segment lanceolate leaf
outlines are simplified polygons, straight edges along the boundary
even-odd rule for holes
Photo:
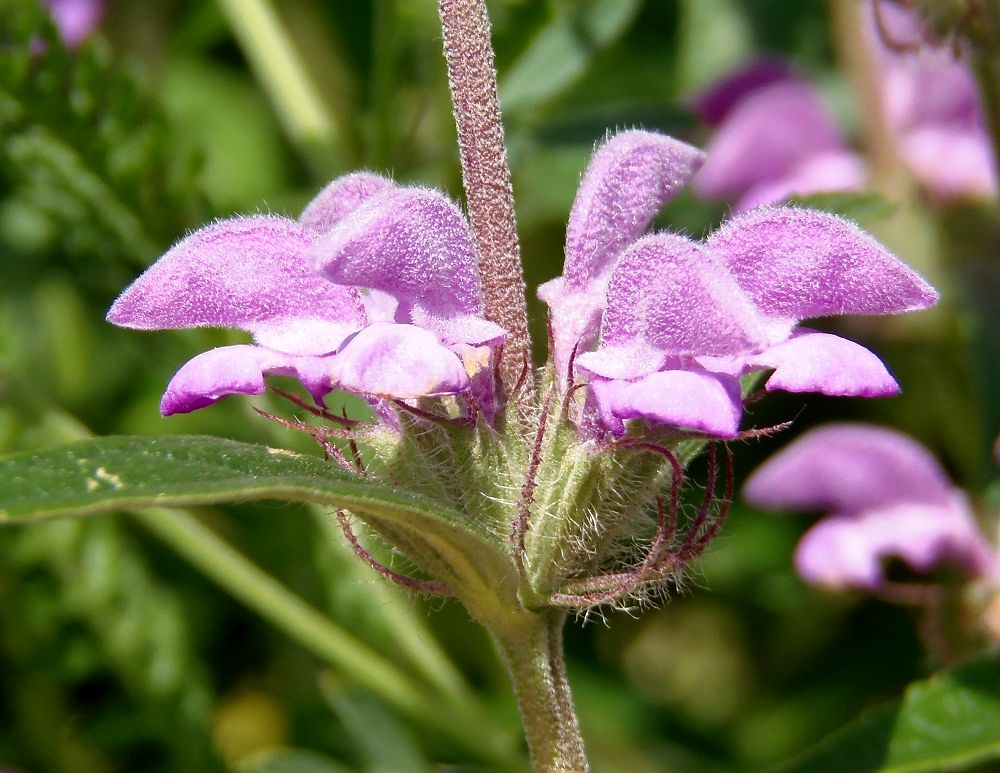
[[[313,502],[346,509],[377,526],[385,526],[411,533],[448,563],[464,582],[496,588],[506,568],[495,547],[461,514],[430,500],[357,478],[324,461],[285,450],[210,437],[180,436],[172,437],[110,437],[83,441],[40,451],[17,454],[0,460],[0,523],[27,523],[50,517],[87,515],[115,510],[153,506],[169,507],[265,499]]]
[[[926,771],[961,770],[974,764],[1000,758],[1000,656],[995,656],[944,671],[910,685],[902,699],[876,708],[851,725],[836,733],[807,755],[779,769],[781,773],[914,773]]]

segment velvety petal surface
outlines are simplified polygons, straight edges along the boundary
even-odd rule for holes
[[[800,575],[809,582],[835,589],[856,588],[876,591],[884,581],[884,562],[890,558],[900,558],[920,573],[946,562],[956,565],[973,575],[990,572],[995,561],[991,548],[977,528],[962,494],[956,491],[950,502],[938,505],[909,502],[866,511],[858,515],[827,517],[807,532],[796,549],[795,564]]]
[[[739,382],[734,378],[702,371],[682,370],[667,370],[653,373],[635,381],[593,379],[591,386],[606,428],[617,435],[625,432],[622,420],[642,418],[657,423],[704,432],[722,438],[733,438],[738,432],[742,409]]]
[[[763,314],[776,321],[793,322],[806,318],[847,313],[876,314],[905,312],[927,308],[937,301],[938,293],[918,275],[866,233],[842,218],[823,212],[791,207],[757,209],[730,219],[707,239],[708,248],[725,260],[740,286],[750,297]]]
[[[724,355],[756,350],[765,338],[756,310],[727,271],[711,253],[698,243],[677,235],[662,233],[646,237],[629,247],[619,259],[608,286],[607,307],[602,324],[600,349],[577,358],[581,366],[595,373],[606,372],[602,362],[602,349],[643,347],[669,355],[693,354]],[[638,362],[634,373],[620,373],[619,377],[645,375]]]
[[[346,390],[385,397],[406,398],[458,393],[469,389],[469,377],[459,357],[441,344],[433,333],[414,325],[389,323],[374,323],[355,335],[332,360],[331,373],[338,386]]]
[[[338,177],[321,190],[307,205],[299,217],[299,222],[309,228],[319,233],[325,233],[373,196],[396,187],[394,182],[380,175],[368,172],[355,172]]]
[[[826,425],[806,433],[776,454],[755,471],[745,485],[743,492],[747,500],[762,507],[788,509],[820,509],[852,514],[898,502],[911,502],[944,506],[952,500],[952,485],[936,460],[926,449],[910,437],[892,430],[864,424],[843,423]]]
[[[693,179],[694,188],[701,195],[712,198],[736,197],[761,182],[785,177],[806,160],[821,153],[842,150],[843,144],[839,132],[810,87],[796,79],[773,83],[747,96],[733,108],[706,148],[707,159]]]
[[[766,389],[793,392],[816,392],[833,396],[884,397],[898,394],[900,390],[898,384],[877,355],[859,344],[835,335],[799,328],[791,338],[748,358],[746,362],[751,369],[771,367],[774,371],[765,384]]]
[[[662,134],[643,131],[625,131],[614,136],[597,149],[584,175],[571,212],[567,228],[564,276],[568,290],[580,291],[606,272],[620,252],[644,233],[659,210],[683,187],[704,159],[704,154],[696,148]]]
[[[449,342],[477,344],[503,337],[503,332],[497,325],[484,321],[480,280],[475,254],[465,217],[452,201],[434,190],[417,188],[399,188],[372,196],[318,241],[312,251],[313,264],[333,282],[386,292],[397,299],[396,322],[413,322],[436,332]]]
[[[255,334],[261,344],[297,354],[323,354],[338,347],[345,329],[355,329],[364,323],[364,311],[356,291],[327,282],[316,274],[307,256],[316,237],[311,230],[291,220],[270,216],[252,216],[220,221],[200,229],[174,246],[121,294],[108,313],[108,320],[116,325],[145,330],[207,326],[238,328]]]
[[[189,412],[209,405],[229,394],[261,394],[265,389],[264,375],[286,375],[296,377],[318,401],[333,388],[329,370],[332,358],[289,355],[259,346],[236,345],[212,349],[202,353],[187,362],[171,379],[161,401],[161,412],[164,416]]]

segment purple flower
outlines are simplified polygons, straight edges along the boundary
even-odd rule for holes
[[[708,144],[706,161],[693,181],[695,190],[706,198],[737,199],[735,210],[739,213],[763,204],[778,203],[796,195],[800,196],[821,192],[858,190],[864,186],[866,174],[860,157],[848,150],[842,135],[810,86],[779,60],[765,59],[756,62],[721,81],[695,100],[694,107],[707,122],[718,128]]]
[[[736,436],[742,411],[739,377],[754,370],[772,370],[765,388],[858,396],[882,396],[896,393],[899,387],[874,353],[844,338],[796,327],[802,319],[846,313],[883,314],[926,308],[938,300],[935,290],[874,240],[844,220],[825,213],[793,208],[764,208],[731,219],[702,243],[671,233],[642,234],[660,203],[673,194],[701,159],[693,149],[650,133],[630,132],[612,138],[598,150],[584,178],[569,224],[565,275],[542,286],[538,294],[550,305],[554,358],[561,382],[568,387],[576,378],[567,365],[575,349],[575,367],[590,377],[590,405],[605,430],[622,435],[627,418],[697,430],[720,437]],[[609,226],[610,214],[626,227]]]
[[[49,11],[63,41],[69,48],[76,48],[100,23],[104,13],[104,2],[100,0],[44,0],[44,4],[48,7]]]
[[[177,244],[121,294],[107,315],[117,325],[146,330],[210,326],[235,328],[252,334],[255,344],[223,347],[200,354],[181,368],[169,384],[160,407],[164,415],[195,410],[231,393],[260,394],[267,375],[294,375],[318,402],[335,387],[373,396],[401,399],[471,392],[489,409],[493,383],[488,369],[491,347],[503,342],[503,330],[483,319],[480,284],[466,220],[456,205],[434,190],[400,187],[376,174],[356,173],[334,180],[306,207],[298,221],[272,216],[239,217],[206,225]]]
[[[736,212],[813,193],[863,189],[867,175],[861,157],[849,150],[833,119],[824,109],[814,88],[779,60],[767,59],[754,62],[724,79],[694,99],[693,107],[706,122],[717,129],[707,148],[707,159],[693,182],[696,192],[707,198],[736,200]],[[866,34],[878,66],[873,75],[878,81],[887,122],[895,138],[899,157],[930,196],[935,200],[996,196],[997,184],[993,152],[979,106],[975,81],[966,66],[946,47],[935,47],[925,37],[914,12],[891,2],[869,2]]]
[[[916,13],[893,2],[871,3],[867,34],[879,65],[880,83],[888,120],[896,136],[900,155],[918,181],[933,198],[944,201],[958,198],[995,197],[998,189],[992,146],[984,124],[975,81],[965,64],[956,58],[951,46],[931,44],[921,27]]]
[[[899,558],[921,573],[947,561],[956,564],[972,575],[1000,579],[1000,565],[995,550],[981,534],[964,492],[954,487],[931,454],[911,438],[892,430],[860,424],[828,425],[808,432],[770,459],[749,478],[743,493],[751,503],[770,508],[826,510],[830,514],[808,531],[797,547],[795,562],[798,572],[806,581],[836,589],[857,588],[876,591],[885,583],[884,562],[891,557]]]

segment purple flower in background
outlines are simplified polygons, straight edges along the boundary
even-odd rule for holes
[[[892,430],[861,424],[828,425],[808,432],[767,461],[748,479],[743,493],[750,502],[767,508],[824,510],[830,513],[804,535],[797,549],[795,560],[797,570],[806,581],[836,589],[878,590],[885,583],[884,562],[893,557],[901,559],[923,573],[946,561],[960,566],[970,574],[1000,580],[1000,563],[995,551],[979,530],[965,494],[953,485],[931,454],[911,438]]]
[[[866,174],[860,157],[848,149],[835,123],[823,106],[815,90],[781,60],[765,59],[755,62],[721,81],[695,99],[694,110],[717,130],[708,145],[706,161],[693,181],[696,192],[707,198],[736,199],[735,211],[742,212],[763,204],[779,203],[797,195],[801,196],[821,192],[858,190],[864,186]]]
[[[100,24],[104,13],[104,0],[44,0],[63,41],[69,48],[75,48]]]
[[[121,294],[107,315],[111,323],[138,329],[229,327],[252,333],[255,344],[215,348],[192,359],[171,379],[160,407],[164,415],[195,410],[233,393],[263,393],[267,374],[296,377],[318,402],[335,387],[375,397],[402,399],[474,392],[483,408],[490,408],[493,381],[484,375],[483,363],[489,361],[491,348],[503,341],[503,330],[482,318],[482,300],[476,264],[465,218],[453,202],[433,190],[400,187],[382,177],[358,172],[335,180],[307,206],[298,221],[272,216],[237,217],[205,226],[177,244]]]
[[[550,305],[554,358],[561,382],[568,387],[577,378],[568,365],[575,350],[574,369],[589,375],[590,403],[603,429],[620,436],[627,418],[700,431],[719,437],[735,437],[743,409],[739,376],[757,370],[772,370],[765,388],[843,395],[880,396],[897,393],[897,384],[874,353],[844,338],[795,327],[802,319],[846,313],[879,314],[918,310],[934,304],[938,295],[922,279],[855,226],[830,214],[794,208],[761,209],[732,219],[701,243],[670,232],[641,235],[663,201],[673,195],[698,165],[701,157],[692,148],[652,133],[626,131],[599,148],[583,180],[568,228],[565,275],[542,286],[538,294]]]
[[[918,181],[933,198],[944,201],[959,198],[996,196],[998,190],[992,147],[984,124],[975,81],[965,64],[958,59],[950,46],[931,44],[915,12],[896,3],[875,1],[871,3],[867,33],[878,63],[886,116],[897,138],[899,153]]]
[[[823,107],[816,89],[780,60],[766,59],[750,63],[694,99],[693,108],[715,131],[707,147],[707,158],[692,182],[697,193],[707,198],[734,200],[736,212],[815,193],[863,189],[867,176],[862,158],[848,148],[835,122]],[[983,122],[975,81],[966,66],[946,47],[936,47],[928,41],[914,12],[895,3],[877,1],[868,4],[867,36],[877,64],[876,77],[881,92],[886,120],[895,138],[899,156],[932,199],[943,201],[959,198],[996,196],[997,184],[992,147]]]

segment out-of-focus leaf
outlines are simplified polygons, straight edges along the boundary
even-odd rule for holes
[[[681,0],[682,15],[677,60],[679,90],[681,94],[689,95],[708,86],[715,80],[733,70],[751,55],[752,37],[749,23],[740,4],[730,0]]]
[[[926,771],[957,770],[989,760],[1000,759],[1000,656],[991,657],[944,671],[910,685],[902,699],[879,707],[862,716],[859,720],[836,733],[806,755],[779,769],[780,773],[918,773]]]
[[[326,756],[311,751],[299,749],[276,749],[253,754],[236,766],[236,770],[240,773],[349,773],[351,769]]]
[[[595,54],[612,43],[629,27],[641,5],[640,0],[584,0],[583,2],[560,4],[552,17],[503,76],[499,87],[504,111],[511,114],[527,111],[559,94],[583,74]]]
[[[29,0],[7,0],[0,5],[0,165],[0,197],[16,202],[15,210],[44,223],[45,242],[29,236],[25,245],[12,240],[20,236],[17,228],[0,235],[17,252],[62,247],[70,256],[100,256],[103,262],[145,263],[159,251],[159,247],[198,216],[199,202],[190,181],[191,163],[175,155],[166,139],[167,128],[160,111],[122,62],[116,62],[101,40],[88,41],[75,51],[68,51],[54,32],[43,4]],[[98,269],[88,281],[102,280],[107,272]]]
[[[359,747],[360,755],[365,762],[364,769],[370,773],[394,773],[401,770],[410,773],[430,773],[431,767],[408,731],[386,707],[367,694],[328,690],[331,705]]]
[[[896,206],[877,193],[867,191],[860,192],[831,192],[791,198],[790,204],[833,213],[857,222],[863,225],[886,219],[894,213]]]

